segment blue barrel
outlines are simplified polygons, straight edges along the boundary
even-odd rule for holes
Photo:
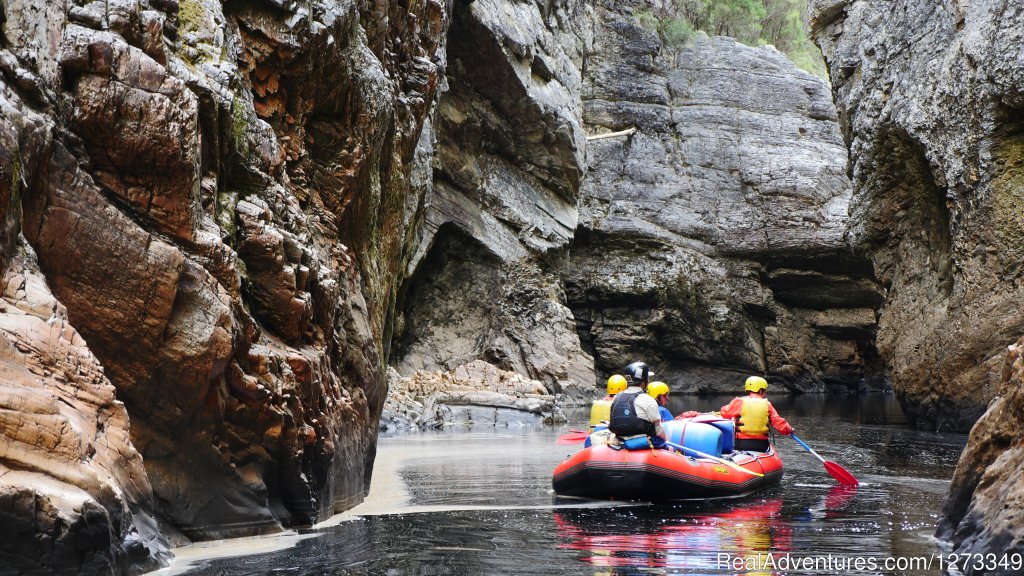
[[[730,453],[734,451],[735,429],[735,422],[731,420],[718,420],[709,422],[707,423],[719,429],[722,433],[722,453]]]
[[[685,420],[673,420],[662,424],[669,442],[685,446],[712,456],[718,457],[722,456],[723,442],[722,430],[713,425]]]

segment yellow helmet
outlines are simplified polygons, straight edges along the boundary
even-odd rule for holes
[[[627,388],[627,380],[621,375],[616,374],[610,377],[607,382],[607,393],[610,395],[618,394]]]
[[[669,393],[669,388],[667,384],[663,382],[657,381],[648,384],[647,389],[647,394],[656,399],[661,395]]]
[[[745,390],[749,392],[759,392],[767,389],[768,385],[767,381],[763,378],[759,376],[751,376],[746,379],[745,384]]]

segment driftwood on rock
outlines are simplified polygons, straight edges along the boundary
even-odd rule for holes
[[[637,131],[636,127],[614,132],[592,135],[587,135],[587,141],[592,141],[611,138],[622,136],[628,136],[633,134]]]

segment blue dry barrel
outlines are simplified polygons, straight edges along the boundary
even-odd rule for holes
[[[695,422],[688,420],[673,420],[662,424],[669,441],[716,457],[722,456],[723,442],[723,435],[720,429],[710,424]]]

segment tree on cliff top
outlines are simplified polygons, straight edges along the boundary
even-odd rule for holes
[[[654,10],[640,12],[637,17],[642,25],[658,32],[664,48],[673,62],[696,30],[703,30],[709,34],[729,36],[749,45],[772,44],[787,55],[798,67],[824,78],[826,71],[818,48],[810,41],[806,24],[807,4],[805,0],[656,0]]]

